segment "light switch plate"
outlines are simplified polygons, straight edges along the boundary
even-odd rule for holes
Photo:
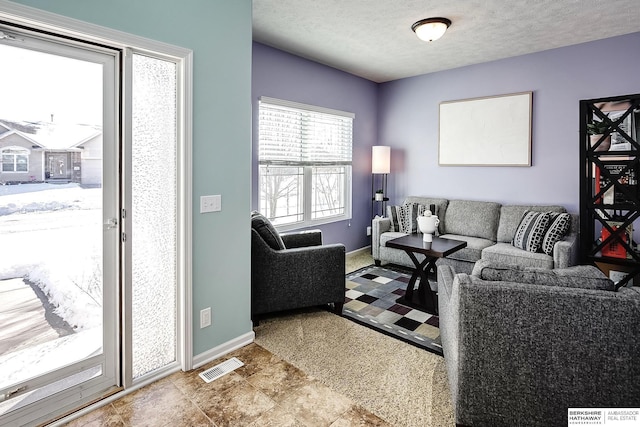
[[[221,211],[221,195],[209,195],[207,196],[201,196],[200,201],[200,213],[205,213]]]

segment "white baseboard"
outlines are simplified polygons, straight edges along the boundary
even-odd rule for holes
[[[197,368],[218,358],[237,349],[252,343],[255,339],[255,333],[253,331],[247,333],[229,341],[197,355],[193,359],[193,369]]]

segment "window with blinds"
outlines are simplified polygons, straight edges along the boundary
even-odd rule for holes
[[[259,104],[259,194],[260,211],[281,229],[294,228],[347,219],[351,216],[351,179],[353,114],[345,112],[270,98],[261,97]]]

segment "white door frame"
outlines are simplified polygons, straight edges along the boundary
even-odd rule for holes
[[[193,54],[191,50],[100,26],[27,6],[21,5],[4,0],[0,0],[0,20],[68,37],[111,47],[125,51],[129,49],[172,60],[176,63],[178,71],[178,165],[177,177],[178,209],[177,217],[178,225],[177,235],[178,243],[178,299],[177,364],[184,372],[193,368],[192,282],[192,176],[192,109],[193,89],[192,84]],[[138,388],[142,382],[134,385],[125,378],[123,382],[125,387]],[[144,383],[154,380],[150,375],[142,378]],[[125,337],[123,350],[126,352],[127,339]],[[130,323],[130,317],[122,320]],[[123,129],[123,137],[127,133]]]

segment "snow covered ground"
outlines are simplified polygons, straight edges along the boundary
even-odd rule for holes
[[[102,334],[102,292],[101,251],[102,245],[101,188],[86,189],[74,184],[23,184],[0,186],[0,280],[24,278],[41,288],[55,308],[55,312],[75,330],[75,334],[0,356],[0,388],[27,378],[36,376],[64,364],[81,359],[100,350]]]
[[[0,280],[23,277],[38,285],[57,308],[55,312],[76,329],[90,328],[101,325],[102,318],[101,301],[102,297],[101,266],[102,227],[101,222],[101,188],[84,189],[75,184],[23,184],[0,187]]]

